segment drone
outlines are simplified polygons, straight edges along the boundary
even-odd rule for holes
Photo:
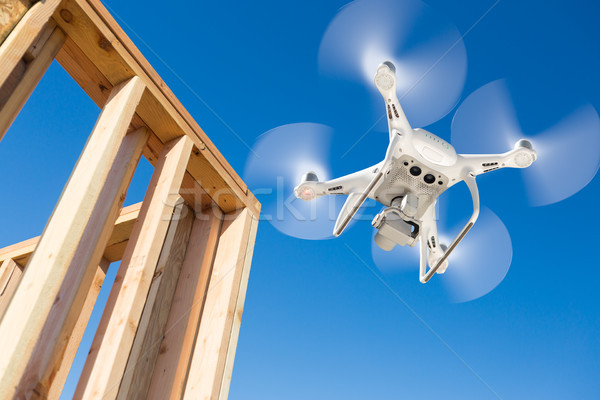
[[[385,102],[389,131],[389,144],[383,161],[369,168],[338,178],[321,182],[314,171],[306,172],[299,185],[294,188],[294,193],[297,198],[308,201],[327,195],[349,195],[338,216],[333,231],[335,237],[340,236],[367,198],[372,199],[387,207],[373,218],[372,225],[377,231],[374,238],[377,245],[384,250],[390,251],[397,245],[414,247],[419,240],[420,246],[419,276],[422,283],[428,282],[435,273],[444,273],[449,265],[448,258],[476,222],[480,211],[479,191],[475,179],[479,175],[503,168],[527,168],[538,158],[531,142],[525,139],[518,140],[513,149],[501,154],[458,154],[450,143],[428,131],[411,127],[396,96],[396,68],[389,60],[378,65],[374,81]],[[462,181],[466,183],[472,198],[473,212],[467,223],[448,246],[439,242],[435,207],[438,197],[449,188]]]

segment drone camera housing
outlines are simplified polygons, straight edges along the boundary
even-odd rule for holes
[[[382,218],[375,218],[373,224],[378,230],[374,238],[377,245],[385,251],[390,251],[397,245],[403,246],[407,245],[412,246],[415,242],[415,238],[418,228],[405,221],[398,215],[394,213],[390,213]]]

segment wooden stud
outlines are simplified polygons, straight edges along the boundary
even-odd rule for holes
[[[22,275],[22,271],[19,265],[13,260],[9,258],[3,261],[0,265],[0,318],[1,318],[13,295]]]
[[[138,218],[141,202],[130,206],[124,207],[116,221],[103,256],[110,262],[120,261],[123,254],[134,224]],[[39,241],[39,236],[0,249],[0,264],[8,259],[12,259],[22,268],[28,261]]]
[[[220,235],[201,320],[196,339],[195,346],[186,384],[184,399],[226,399],[229,387],[230,373],[235,353],[235,348],[243,306],[245,292],[257,225],[257,221],[247,208],[238,212],[226,216]]]
[[[81,308],[85,306],[85,300],[88,295],[103,254],[126,195],[127,189],[140,158],[142,150],[148,137],[146,130],[142,128],[126,135],[122,142],[103,188],[73,257],[71,263],[49,315],[36,347],[30,359],[20,385],[21,393],[26,394],[35,387],[36,392],[45,393],[51,387],[56,385],[53,381],[59,369],[64,365],[63,352],[71,340],[72,332],[81,313]],[[48,342],[55,345],[48,347]]]
[[[48,391],[48,399],[59,399],[76,354],[84,334],[92,312],[109,267],[110,263],[107,259],[103,258],[96,270],[96,272],[84,302],[83,306],[70,336],[68,339],[68,343],[64,351],[60,365],[57,369],[54,377]]]
[[[115,398],[126,366],[128,357],[140,319],[175,204],[173,196],[177,196],[193,144],[187,137],[183,136],[166,144],[158,161],[142,206],[139,219],[135,226],[109,298],[76,391],[75,397],[89,399],[100,398],[104,399]]]
[[[216,203],[227,212],[247,206],[257,216],[260,208],[260,204],[201,129],[174,97],[166,85],[139,52],[125,35],[99,2],[82,0],[65,0],[64,4],[55,12],[54,19],[86,56],[100,73],[112,84],[135,75],[140,76],[148,86],[148,90],[141,100],[138,115],[147,127],[154,132],[163,143],[181,135],[187,135],[195,146],[194,156],[190,161],[189,171]],[[84,87],[93,87],[94,78],[91,83],[79,83]],[[62,66],[69,72],[69,63]],[[86,73],[92,78],[94,73]]]
[[[3,86],[5,82],[32,44],[48,22],[62,0],[47,0],[42,2],[38,2],[31,7],[10,33],[0,47],[0,77],[0,86]]]
[[[215,207],[202,213],[198,212],[194,221],[185,258],[177,285],[160,350],[153,373],[147,398],[156,400],[169,399],[181,399],[189,366],[198,324],[201,316],[222,221],[222,212]]]
[[[151,377],[160,348],[179,275],[183,263],[194,218],[194,214],[188,206],[182,202],[175,209],[156,269],[137,332],[119,390],[118,399],[126,399],[133,398],[138,399],[146,398]]]
[[[23,74],[5,103],[0,110],[0,141],[39,82],[47,69],[62,46],[65,39],[65,34],[59,28],[55,28],[45,42],[39,49],[32,61],[26,64]]]
[[[33,367],[26,381],[21,381],[25,374],[27,365],[53,306],[62,299],[56,297],[60,292],[65,277],[95,206],[129,123],[145,87],[138,78],[134,78],[115,87],[106,106],[103,110],[50,219],[35,251],[30,260],[20,284],[0,323],[0,354],[4,354],[0,361],[0,398],[9,398],[16,394],[17,387],[25,392],[31,390],[36,391],[37,382],[32,381],[31,377],[38,375]],[[46,347],[53,347],[57,343],[47,342]],[[37,366],[40,370],[46,368],[42,363]],[[99,230],[103,228],[103,224],[95,228]],[[90,242],[88,246],[96,245]]]

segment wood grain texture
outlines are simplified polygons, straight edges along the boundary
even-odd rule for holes
[[[49,392],[51,387],[55,386],[54,379],[59,370],[65,363],[62,359],[72,337],[72,333],[89,293],[89,289],[93,284],[94,278],[123,203],[130,182],[139,160],[148,135],[143,128],[125,135],[100,193],[99,197],[80,239],[63,282],[50,311],[47,321],[40,335],[21,381],[19,393],[26,395],[34,386],[37,392],[44,393]]]
[[[118,399],[139,399],[146,398],[155,363],[159,352],[175,290],[185,256],[194,217],[192,210],[182,202],[175,209],[154,275],[141,319],[119,390]]]
[[[31,6],[32,2],[28,0],[3,0],[0,4],[0,45],[1,45],[10,32]]]
[[[185,135],[166,144],[158,161],[141,208],[140,215],[131,236],[101,320],[75,394],[76,398],[94,399],[98,398],[107,399],[116,397],[121,380],[140,320],[145,302],[173,212],[191,149],[192,143]]]
[[[245,250],[242,254],[244,260],[243,263],[239,288],[233,288],[238,292],[233,295],[237,297],[234,307],[233,321],[227,346],[225,365],[223,369],[223,373],[219,395],[219,398],[224,399],[228,398],[229,389],[233,372],[233,368],[239,335],[250,271],[258,225],[258,219],[252,216],[251,226],[248,236]]]
[[[9,305],[0,324],[0,353],[4,355],[0,360],[0,375],[4,377],[0,382],[0,398],[10,398],[16,394],[17,387],[25,392],[35,392],[37,383],[32,380],[22,381],[25,375],[26,368],[53,306],[61,298],[55,298],[59,294],[68,270],[103,187],[144,87],[136,77],[114,88],[110,98],[101,114],[48,222],[34,253],[30,259],[18,288]],[[56,343],[46,343],[52,347]]]
[[[164,335],[154,370],[147,398],[156,400],[169,399],[181,399],[184,388],[198,326],[201,316],[211,271],[222,222],[222,212],[216,207],[211,210],[205,210],[196,214],[185,258],[175,292]]]
[[[22,271],[18,264],[11,259],[5,259],[0,265],[0,320],[9,303],[20,280],[21,279]]]
[[[3,60],[0,64],[0,86],[2,86],[15,67],[21,60],[36,38],[50,19],[52,15],[62,1],[60,0],[47,0],[43,2],[38,2],[30,8],[11,31],[0,47],[0,60]]]
[[[124,207],[116,221],[103,256],[112,262],[121,260],[124,249],[120,251],[116,248],[124,247],[127,243],[134,225],[137,220],[141,206],[141,202],[130,206]],[[26,265],[40,238],[39,236],[0,249],[0,263],[8,259],[12,259],[22,268]]]
[[[243,299],[238,296],[244,294],[247,276],[245,268],[249,267],[250,249],[256,229],[256,221],[249,210],[245,209],[225,217],[216,252],[201,320],[199,326],[183,399],[222,399],[227,397],[229,379],[225,372],[231,368],[227,365],[233,362],[239,325],[236,321],[242,318],[240,304],[243,305]]]
[[[68,339],[68,342],[61,360],[54,377],[48,390],[48,399],[59,399],[76,354],[84,334],[99,293],[105,278],[110,262],[103,258],[97,268],[92,282],[74,327]]]
[[[53,16],[57,23],[108,81],[113,84],[137,74],[149,86],[141,101],[138,114],[145,125],[164,143],[178,136],[186,135],[191,139],[198,150],[199,161],[192,159],[192,165],[199,164],[198,168],[190,168],[190,173],[224,211],[233,211],[241,206],[249,207],[257,216],[260,206],[256,199],[196,123],[183,117],[187,112],[174,98],[167,87],[153,71],[147,62],[124,35],[118,26],[101,5],[80,0],[66,0]],[[81,87],[92,86],[95,84],[85,84]],[[69,65],[64,63],[65,68],[69,71]],[[110,25],[105,22],[110,20]]]
[[[96,0],[82,0],[80,4],[86,1],[110,30],[115,37],[122,44],[124,49],[129,53],[148,78],[160,89],[161,93],[176,111],[180,114],[183,119],[197,135],[200,139],[214,155],[216,159],[232,178],[239,187],[245,192],[247,191],[246,185],[210,140],[190,114],[183,106],[149,63],[100,1]]]
[[[50,35],[44,43],[39,45],[39,51],[36,51],[35,56],[31,61],[25,64],[25,69],[12,90],[9,97],[3,103],[0,113],[0,141],[6,133],[20,111],[48,68],[64,42],[65,36],[63,32],[58,28],[53,28]]]
[[[196,211],[211,207],[213,203],[217,203],[227,211],[231,211],[244,205],[243,201],[239,200],[236,194],[229,188],[224,180],[211,173],[212,169],[198,147],[194,147],[186,175],[183,182],[181,195],[189,206]],[[98,106],[103,106],[112,84],[71,38],[67,38],[66,42],[57,56],[57,60]],[[162,140],[150,129],[150,125],[145,122],[136,114],[132,122],[134,128],[145,126],[150,130],[150,138],[142,154],[154,165],[163,145]],[[256,210],[260,209],[258,202],[252,197],[252,201]],[[158,126],[162,129],[172,129],[162,126]]]

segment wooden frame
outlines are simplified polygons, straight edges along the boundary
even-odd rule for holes
[[[59,398],[110,262],[122,261],[76,392],[76,398],[227,398],[260,207],[251,192],[98,0],[6,0],[12,6],[0,9],[0,17],[9,24],[0,28],[0,141],[51,63],[55,58],[103,111],[41,236],[0,250],[0,398]],[[122,209],[129,183],[142,154],[156,167],[143,203]]]

